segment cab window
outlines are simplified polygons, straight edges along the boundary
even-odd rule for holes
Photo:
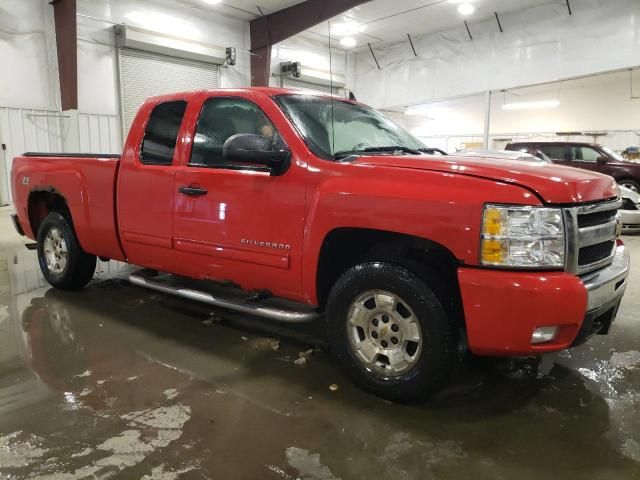
[[[223,146],[230,137],[239,134],[248,134],[259,135],[267,139],[271,150],[279,150],[285,148],[285,144],[273,124],[259,107],[252,102],[241,98],[227,97],[214,97],[205,101],[197,124],[189,165],[219,168],[234,168],[234,164],[223,159]]]
[[[173,160],[177,139],[186,108],[187,102],[182,100],[160,103],[153,109],[148,122],[140,151],[140,162],[147,165],[171,165]]]

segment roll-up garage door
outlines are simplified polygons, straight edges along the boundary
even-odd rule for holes
[[[329,85],[318,84],[301,80],[295,78],[289,77],[281,77],[282,81],[281,83],[283,88],[300,89],[309,91],[313,92],[330,94],[331,93],[338,96],[346,96],[346,92],[344,88],[333,87],[333,91]]]
[[[120,82],[124,129],[124,139],[128,133],[129,128],[139,107],[148,97],[175,92],[218,88],[220,83],[220,70],[219,65],[211,63],[178,58],[144,51],[122,48],[120,52]]]

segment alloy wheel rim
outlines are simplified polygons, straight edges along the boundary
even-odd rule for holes
[[[624,182],[620,184],[621,186],[626,188],[637,193],[640,193],[638,190],[638,189],[635,184],[624,183]]]
[[[43,248],[47,268],[49,272],[55,275],[59,275],[63,273],[66,267],[68,259],[68,251],[65,239],[60,229],[54,227],[49,230],[45,236]]]
[[[348,311],[347,330],[350,345],[355,356],[366,369],[391,377],[401,375],[410,370],[417,362],[420,356],[422,348],[422,332],[417,318],[407,303],[402,298],[395,294],[384,290],[371,290],[363,293],[353,300]]]

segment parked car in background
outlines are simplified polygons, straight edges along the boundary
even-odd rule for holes
[[[620,210],[622,218],[623,225],[622,227],[623,233],[640,233],[640,193],[636,192],[624,187],[620,187],[621,194],[623,201],[622,206]]]
[[[598,144],[574,142],[518,142],[507,144],[506,150],[523,152],[535,155],[539,151],[545,154],[555,163],[594,171],[612,176],[620,185],[636,192],[640,192],[640,164],[627,160],[609,148]]]
[[[466,150],[462,150],[456,153],[456,155],[468,157],[487,158],[495,159],[497,158],[511,160],[528,161],[552,163],[552,160],[539,150],[535,155],[519,151],[498,150],[488,149],[468,149]]]

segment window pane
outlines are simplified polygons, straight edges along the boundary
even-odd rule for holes
[[[565,154],[566,150],[565,146],[558,145],[549,145],[541,144],[539,149],[545,154],[552,159],[557,160],[568,160],[571,158],[566,158]]]
[[[591,148],[585,147],[579,147],[578,150],[580,150],[580,157],[576,157],[576,158],[586,162],[597,162],[597,160],[600,156],[600,154],[595,150]]]
[[[187,104],[185,101],[174,101],[160,104],[154,108],[151,114],[150,119],[147,125],[140,155],[141,162],[145,164],[158,165],[169,165],[172,163],[178,135]]]
[[[280,105],[299,131],[314,154],[322,158],[331,159],[335,153],[369,148],[399,146],[414,149],[425,148],[425,145],[401,127],[377,111],[361,105],[328,97],[296,94],[287,94],[276,97],[276,101]]]
[[[189,165],[195,165],[225,167],[232,166],[223,160],[223,145],[229,137],[238,134],[248,134],[259,135],[270,140],[271,150],[281,150],[286,146],[270,120],[266,116],[258,106],[251,102],[240,98],[210,98],[204,103],[197,126]]]

